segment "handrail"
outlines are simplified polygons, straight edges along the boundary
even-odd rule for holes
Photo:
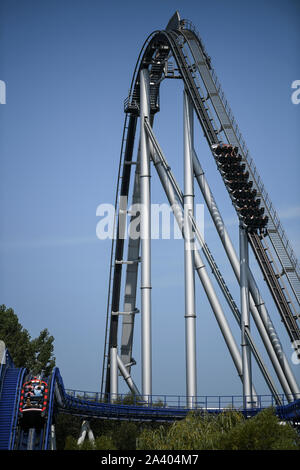
[[[68,401],[70,406],[88,405],[95,408],[97,404],[104,407],[119,406],[117,405],[129,407],[144,406],[156,407],[158,410],[169,409],[180,409],[185,410],[189,409],[186,405],[188,396],[184,395],[163,395],[165,394],[143,396],[143,401],[139,396],[124,394],[118,394],[113,403],[109,403],[111,398],[109,394],[104,396],[97,392],[92,392],[70,389],[65,389],[65,396]],[[200,395],[193,398],[194,409],[209,410],[243,410],[243,395]],[[269,394],[261,394],[257,396],[257,404],[254,408],[262,409],[276,406],[277,402],[274,396]],[[281,405],[279,406],[284,406],[290,403],[284,394],[279,394]]]

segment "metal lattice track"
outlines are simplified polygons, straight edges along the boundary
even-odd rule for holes
[[[225,100],[223,91],[219,97],[220,86],[212,92],[212,84],[216,84],[216,77],[212,81],[210,70],[210,61],[208,66],[206,53],[202,56],[201,66],[205,68],[205,74],[201,69],[198,58],[193,56],[194,61],[189,59],[187,43],[196,56],[195,50],[185,36],[185,42],[178,32],[169,34],[176,43],[172,48],[173,54],[189,91],[205,135],[210,146],[220,140],[222,132],[229,145],[238,146],[250,175],[249,179],[253,182],[253,187],[257,190],[257,195],[261,200],[261,206],[265,208],[265,213],[269,216],[268,231],[269,236],[283,270],[281,275],[286,274],[289,291],[279,291],[279,284],[273,269],[271,260],[265,255],[259,267],[268,264],[268,271],[272,275],[265,277],[282,319],[285,319],[284,324],[297,351],[300,333],[297,323],[297,316],[291,311],[289,299],[293,293],[299,305],[299,290],[300,284],[297,272],[297,263],[291,263],[295,258],[290,248],[289,242],[283,242],[287,239],[262,183],[252,159],[249,157],[249,153],[242,138],[229,107]],[[251,244],[256,256],[261,258],[262,252],[258,249],[257,244]],[[202,88],[196,75],[197,69],[202,81]],[[204,86],[208,95],[199,94]],[[212,102],[215,113],[210,109],[208,101]],[[219,131],[215,122],[218,117],[220,126]],[[276,278],[276,289],[274,283],[269,281]],[[199,47],[200,40],[196,37],[197,42]],[[190,82],[194,83],[190,89]],[[219,110],[222,103],[222,112]],[[276,220],[276,229],[273,221]],[[185,79],[186,75],[190,78]]]
[[[115,279],[116,269],[120,272],[119,274],[121,277],[122,265],[116,263],[121,256],[122,259],[124,246],[124,239],[118,239],[119,224],[117,222],[119,214],[119,207],[120,197],[124,192],[127,197],[128,193],[128,189],[124,190],[123,186],[125,179],[125,173],[127,173],[128,185],[129,187],[130,174],[131,172],[130,165],[126,165],[126,163],[129,153],[131,161],[134,137],[136,125],[136,118],[126,115],[123,132],[117,183],[116,197],[115,202],[115,214],[110,264],[109,284],[107,304],[105,338],[102,372],[101,393],[103,393],[105,375],[109,373],[108,369],[109,365],[109,353],[108,353],[113,334],[112,327],[111,315],[113,307],[113,303],[119,304],[120,288],[119,283]],[[117,323],[117,318],[115,315],[113,321]],[[108,392],[106,384],[106,393]]]
[[[270,287],[271,292],[275,302],[277,304],[279,312],[281,312],[281,317],[284,324],[290,337],[291,341],[300,341],[300,333],[295,318],[291,314],[290,308],[287,300],[284,294],[283,295],[283,290],[273,269],[270,269],[270,265],[269,260],[267,256],[266,251],[262,243],[258,234],[253,233],[248,235],[250,241],[256,255],[261,268],[267,282]]]
[[[207,108],[209,101],[214,112],[210,111],[211,115],[215,115],[219,122],[219,128],[215,125],[215,130],[216,136],[223,133],[227,140],[228,144],[238,146],[250,174],[250,178],[253,182],[253,186],[257,191],[258,195],[261,199],[266,214],[269,218],[268,227],[268,235],[286,277],[299,306],[300,304],[300,266],[272,203],[259,174],[234,117],[216,74],[209,60],[201,39],[191,22],[184,21],[184,29],[182,32],[187,42],[190,41],[198,42],[202,55],[201,65],[197,64],[197,58],[192,54],[193,64],[189,62],[189,67],[193,72],[196,80],[196,71],[198,71],[204,88],[207,95],[200,98],[206,102]],[[177,42],[181,43],[182,49],[185,44],[179,36],[177,36]],[[188,53],[184,59],[189,60]],[[192,52],[197,49],[191,46]],[[199,92],[201,87],[198,87]]]
[[[202,40],[191,23],[184,19],[167,26],[166,30],[156,31],[149,35],[140,52],[133,76],[129,96],[125,101],[124,111],[132,118],[139,116],[139,73],[142,68],[147,67],[150,74],[150,110],[152,118],[159,109],[159,88],[161,82],[171,68],[174,72],[174,67],[168,67],[170,60],[175,60],[177,75],[172,78],[181,78],[190,97],[196,113],[210,148],[214,144],[227,143],[238,148],[251,180],[268,218],[267,235],[270,239],[272,247],[282,269],[281,278],[285,275],[287,288],[282,292],[284,302],[276,302],[282,318],[288,319],[284,326],[293,324],[294,338],[298,335],[297,315],[293,315],[289,307],[291,296],[300,306],[300,268],[297,260],[267,193],[229,106],[216,75],[211,65],[211,61],[204,47]],[[277,278],[272,266],[271,257],[265,256],[264,261],[268,266],[268,272]],[[261,255],[257,246],[252,244],[257,256]],[[121,279],[116,284],[120,290]],[[107,365],[109,360],[106,353]],[[268,284],[271,291],[273,287]],[[283,305],[288,306],[283,310]],[[289,335],[291,330],[288,326]]]

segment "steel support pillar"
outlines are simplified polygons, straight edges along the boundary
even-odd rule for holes
[[[95,438],[93,433],[91,429],[89,421],[85,420],[84,419],[81,426],[80,435],[77,441],[77,445],[82,445],[86,438],[87,435],[89,440],[94,446],[95,440]]]
[[[50,450],[56,450],[56,434],[55,425],[53,424],[51,424],[51,428],[50,441]]]
[[[183,109],[184,115],[183,124],[184,130],[184,192],[183,196],[184,208],[184,255],[185,277],[185,330],[186,352],[186,385],[187,407],[192,409],[195,405],[195,401],[197,394],[196,339],[195,290],[194,257],[195,239],[190,218],[194,216],[194,195],[193,172],[192,154],[193,142],[193,108],[189,97],[184,90],[184,104]]]
[[[242,381],[242,360],[239,350],[225,316],[221,305],[219,301],[213,285],[209,277],[205,266],[202,260],[199,250],[197,248],[194,252],[195,262],[195,269],[202,284],[211,306],[214,314],[239,376]],[[148,131],[155,150],[152,156],[153,162],[175,217],[180,230],[183,235],[184,225],[183,202],[179,196],[176,188],[179,188],[172,174],[168,165],[163,165],[160,155],[162,152],[156,140],[152,130],[148,126]],[[256,397],[256,392],[253,387],[252,394]]]
[[[300,389],[295,377],[291,369],[286,356],[284,352],[274,326],[268,313],[264,302],[261,296],[256,283],[253,275],[249,269],[249,285],[250,291],[252,295],[255,300],[255,304],[259,311],[261,320],[265,328],[268,333],[281,367],[284,372],[287,384],[283,389],[288,391],[284,393],[286,393],[288,401],[292,402],[293,401],[300,398]]]
[[[249,257],[248,252],[248,242],[246,230],[241,225],[239,228],[240,256],[240,271],[241,275],[240,284],[241,314],[241,335],[242,357],[243,379],[243,393],[244,409],[252,408],[252,383],[251,360],[251,350],[246,335],[246,330],[250,331],[249,295],[248,270]]]
[[[110,350],[110,401],[111,403],[115,401],[117,399],[118,395],[118,373],[117,352],[117,348],[115,347],[111,347]]]
[[[298,395],[299,389],[281,346],[277,335],[269,316],[264,302],[260,294],[253,275],[249,268],[249,272],[250,304],[250,310],[265,347],[276,373],[277,377],[288,400],[293,401],[292,390],[293,388]],[[193,156],[194,174],[202,193],[209,211],[234,272],[239,283],[240,283],[240,266],[239,259],[229,235],[221,215],[196,153],[194,149]]]
[[[149,84],[149,73],[147,69],[142,69],[140,73],[140,179],[141,201],[141,317],[142,329],[141,333],[142,379],[142,392],[145,402],[152,394],[152,355],[151,332],[151,218],[150,195],[150,156],[148,138],[144,124],[146,118],[150,119]]]

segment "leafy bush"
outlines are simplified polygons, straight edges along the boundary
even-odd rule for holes
[[[295,429],[288,423],[281,423],[271,407],[262,411],[252,418],[247,420],[242,421],[232,428],[224,435],[219,437],[216,442],[216,448],[227,450],[300,450],[300,439]]]
[[[226,411],[218,415],[191,413],[183,420],[175,422],[169,427],[161,426],[157,429],[152,430],[144,429],[141,434],[138,440],[138,449],[141,450],[284,450],[300,449],[300,439],[295,429],[287,423],[281,424],[272,409],[266,409],[250,419],[245,419],[242,414],[234,411]]]

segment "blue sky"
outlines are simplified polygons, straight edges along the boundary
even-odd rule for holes
[[[55,339],[55,355],[66,387],[97,391],[100,387],[111,241],[99,241],[96,236],[96,209],[100,203],[114,203],[116,181],[124,117],[123,102],[127,95],[137,57],[146,37],[153,31],[164,28],[175,11],[194,23],[205,44],[223,89],[273,203],[279,214],[296,254],[300,255],[299,232],[300,211],[299,178],[299,106],[291,103],[292,81],[300,79],[299,60],[299,2],[273,0],[242,2],[233,0],[209,2],[156,0],[151,2],[78,0],[2,0],[0,8],[0,77],[7,85],[7,103],[0,106],[1,143],[0,234],[0,302],[12,307],[33,338],[46,326]],[[182,241],[154,240],[153,245],[153,393],[185,394],[183,251]],[[198,394],[241,394],[241,386],[202,288],[197,284]],[[182,84],[178,81],[165,81],[161,89],[161,112],[156,117],[154,130],[178,180],[182,183]],[[238,243],[236,217],[199,126],[196,135],[197,151],[233,240]],[[239,290],[206,212],[205,237],[238,303]],[[253,269],[289,359],[292,350],[258,268],[252,259]],[[134,370],[134,378],[139,386],[140,318],[137,319],[134,355],[138,363]],[[158,203],[167,202],[153,170],[153,200]],[[268,392],[255,368],[254,377],[257,390],[262,393]],[[226,314],[240,345],[239,333],[225,305]],[[197,203],[203,202],[198,191]],[[298,366],[292,369],[300,376]]]

